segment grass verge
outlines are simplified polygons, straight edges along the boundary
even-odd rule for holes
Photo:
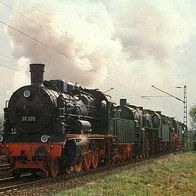
[[[164,158],[155,160],[149,163],[143,164],[128,170],[122,170],[122,172],[116,174],[110,175],[96,181],[93,181],[81,187],[77,187],[73,189],[67,190],[62,191],[54,195],[61,196],[67,195],[80,196],[84,196],[91,195],[89,196],[116,195],[133,195],[137,196],[150,195],[183,195],[187,196],[196,195],[196,152],[184,152],[186,153],[171,154]]]

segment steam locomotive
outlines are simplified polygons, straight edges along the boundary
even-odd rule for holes
[[[142,107],[138,107],[127,103],[126,99],[121,99],[118,106],[108,100],[107,95],[96,89],[88,89],[60,80],[55,80],[43,81],[44,64],[30,64],[31,80],[31,85],[24,86],[15,91],[11,97],[4,110],[4,132],[0,137],[0,150],[7,158],[12,167],[12,174],[17,177],[24,172],[41,172],[46,176],[51,176],[55,177],[60,174],[65,173],[69,174],[72,171],[79,172],[83,169],[87,171],[91,168],[95,169],[101,165],[106,164],[114,164],[123,161],[143,157],[147,157],[158,154],[174,151],[183,147],[183,131],[185,128],[184,124],[162,114],[158,111],[147,110]]]

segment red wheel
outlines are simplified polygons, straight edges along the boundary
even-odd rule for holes
[[[95,151],[92,155],[92,166],[95,170],[97,168],[99,157],[98,151]]]
[[[82,167],[82,161],[79,162],[74,165],[74,168],[75,172],[79,173],[81,171]]]
[[[71,171],[71,167],[66,167],[65,169],[65,173],[68,175],[70,175]]]
[[[52,177],[56,177],[58,175],[59,171],[58,163],[58,159],[52,159],[50,162],[50,172]]]
[[[88,153],[84,155],[84,159],[83,164],[84,168],[86,171],[89,170],[89,169],[91,165],[91,153]]]

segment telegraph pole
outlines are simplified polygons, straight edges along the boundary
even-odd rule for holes
[[[187,116],[188,118],[187,111],[187,88],[185,84],[184,87],[176,87],[179,88],[183,88],[184,90],[184,119],[183,117],[184,120],[183,121],[186,126],[187,126]]]

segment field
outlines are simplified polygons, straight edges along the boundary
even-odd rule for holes
[[[183,152],[185,153],[172,154],[162,158],[150,161],[144,164],[139,164],[138,166],[128,169],[126,169],[116,173],[91,182],[82,186],[67,190],[62,191],[55,195],[61,196],[68,195],[78,196],[82,196],[113,195],[134,195],[138,196],[149,195],[183,195],[187,196],[196,195],[196,152]]]

